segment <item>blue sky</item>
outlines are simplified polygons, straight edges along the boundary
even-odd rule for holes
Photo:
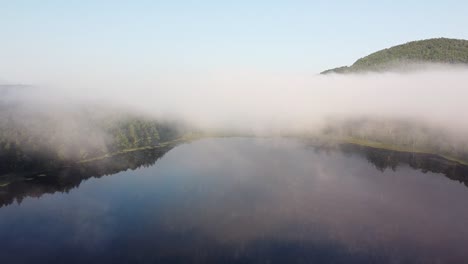
[[[175,72],[188,72],[242,69],[264,71],[314,73],[331,67],[350,64],[360,57],[383,48],[413,40],[436,37],[468,38],[468,1],[304,1],[300,0],[280,1],[247,1],[241,0],[231,1],[49,1],[0,0],[0,33],[2,37],[0,53],[0,79],[32,82],[56,76],[83,75],[106,73],[112,75],[135,73],[142,78],[151,78],[152,74],[170,71]]]

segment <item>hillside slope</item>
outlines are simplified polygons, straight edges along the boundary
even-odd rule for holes
[[[405,70],[405,66],[411,69],[411,65],[422,63],[437,63],[460,64],[468,64],[468,40],[441,38],[430,39],[415,41],[381,50],[359,59],[353,65],[340,67],[324,71],[320,74],[337,73],[348,73],[372,71],[384,71],[394,69],[401,69]]]

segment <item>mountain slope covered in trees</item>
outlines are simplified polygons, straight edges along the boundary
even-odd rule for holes
[[[468,40],[441,38],[430,39],[415,41],[381,50],[359,59],[352,66],[344,66],[324,71],[320,74],[339,73],[374,72],[378,72],[396,69],[405,70],[410,70],[419,64],[424,63],[440,63],[456,65],[468,65]]]

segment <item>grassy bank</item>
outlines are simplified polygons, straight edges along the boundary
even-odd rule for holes
[[[193,141],[202,138],[202,136],[198,135],[187,135],[189,136],[184,136],[177,139],[157,144],[157,145],[150,146],[146,146],[134,148],[125,149],[117,152],[108,153],[104,155],[87,159],[84,159],[77,162],[77,164],[82,164],[86,163],[100,160],[113,157],[114,156],[120,155],[132,152],[146,150],[150,150],[161,149],[167,147],[175,146],[176,145]]]
[[[344,143],[357,145],[362,146],[379,149],[395,151],[400,152],[412,153],[425,154],[434,155],[453,162],[456,162],[463,165],[468,166],[468,162],[457,158],[446,155],[444,155],[426,150],[414,148],[410,148],[401,146],[386,144],[378,142],[353,138],[335,138],[333,140],[339,143]]]

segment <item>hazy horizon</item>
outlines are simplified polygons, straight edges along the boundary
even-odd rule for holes
[[[409,41],[442,37],[468,39],[468,32],[461,25],[468,24],[468,4],[462,1],[446,1],[442,3],[435,1],[352,1],[306,1],[300,0],[289,2],[253,1],[237,1],[233,3],[210,1],[140,1],[136,2],[114,1],[91,1],[67,2],[48,0],[44,1],[5,1],[0,4],[2,47],[0,51],[0,79],[8,82],[45,86],[65,86],[72,83],[81,83],[88,85],[112,84],[113,80],[131,84],[140,80],[151,80],[169,75],[183,78],[205,73],[218,73],[224,75],[234,72],[261,72],[273,74],[314,74],[330,68],[351,64],[356,60],[373,52]]]

